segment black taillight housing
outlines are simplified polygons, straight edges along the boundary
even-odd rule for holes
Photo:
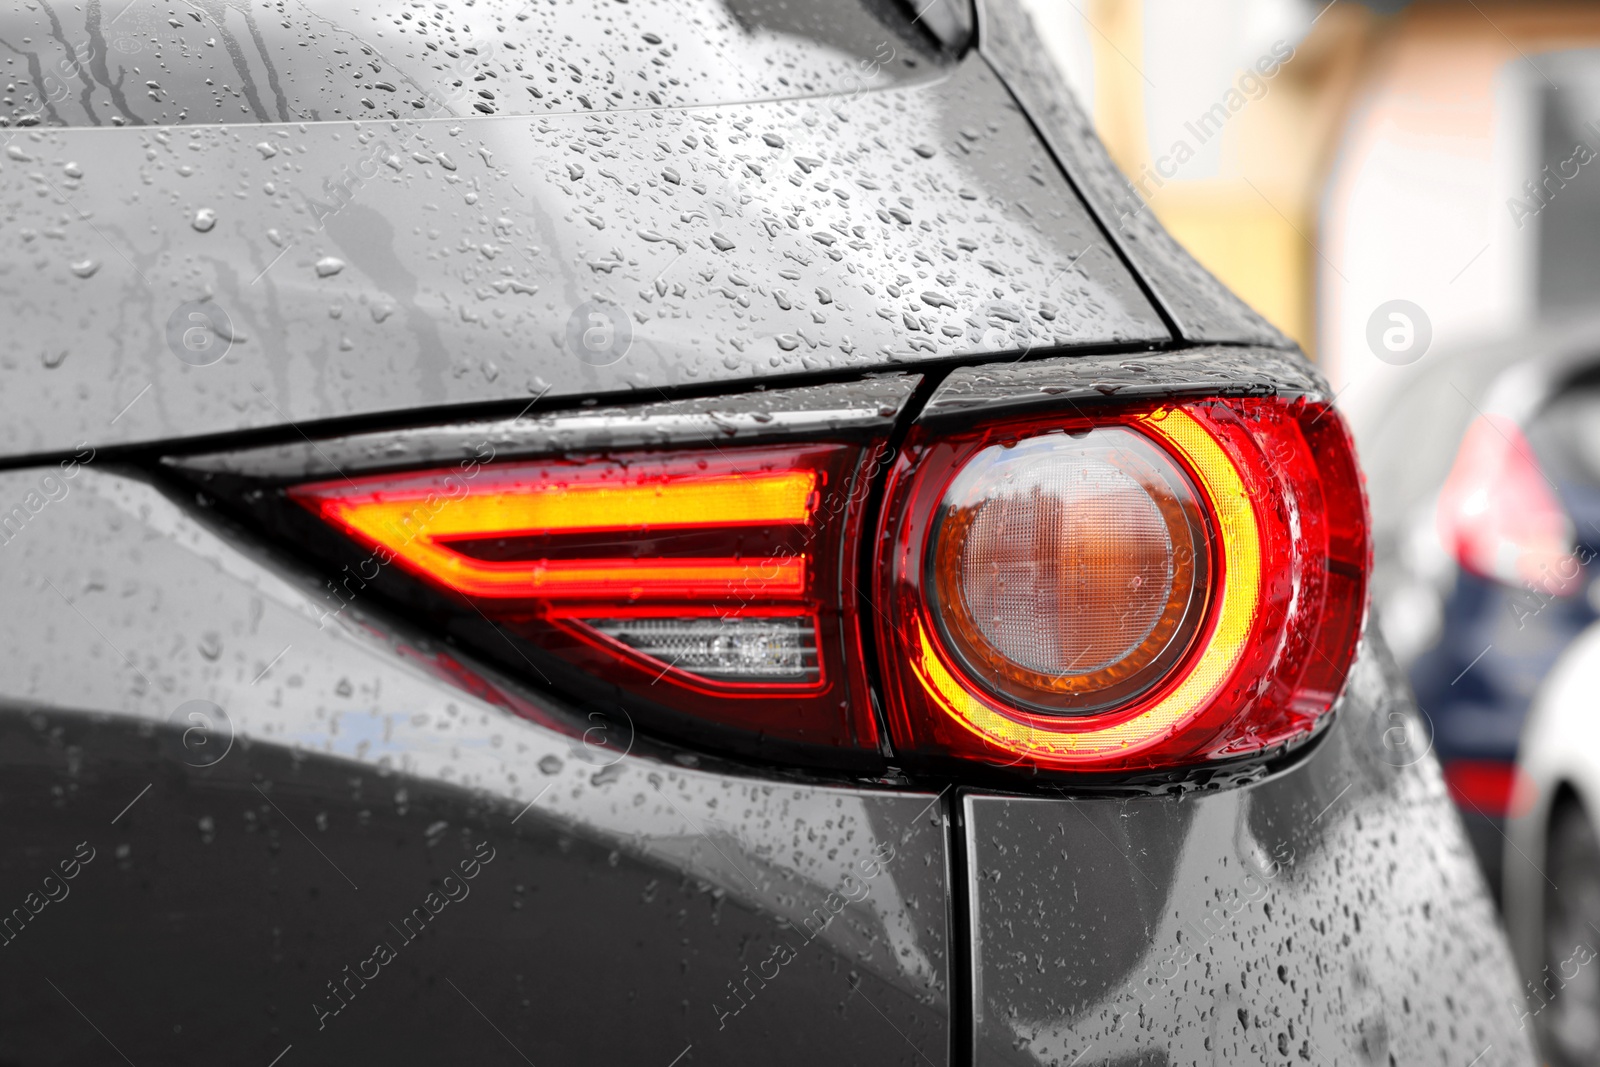
[[[608,691],[627,707],[664,711],[770,741],[876,753],[880,745],[848,602],[863,496],[857,476],[873,450],[857,443],[629,451],[317,481],[286,487],[286,498],[368,550],[364,572],[395,566],[538,653],[546,671],[564,674],[580,699]]]
[[[907,440],[890,479],[878,545],[879,632],[893,745],[905,758],[939,763],[962,759],[1057,772],[1107,772],[1195,766],[1279,749],[1316,731],[1342,685],[1360,634],[1368,563],[1366,505],[1349,437],[1331,407],[1299,398],[1213,398],[1076,406],[1071,412],[987,419],[960,433],[921,427]]]
[[[1201,350],[1139,357],[1078,357],[954,371],[935,389],[910,374],[742,396],[384,433],[169,461],[168,468],[327,573],[329,613],[381,605],[580,711],[621,715],[663,741],[802,768],[843,772],[1110,774],[1189,770],[1281,752],[1325,726],[1351,664],[1364,620],[1369,553],[1365,497],[1348,432],[1309,368],[1281,352]]]

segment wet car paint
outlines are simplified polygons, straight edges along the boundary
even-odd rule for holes
[[[325,624],[314,584],[270,569],[196,522],[150,485],[83,468],[71,491],[6,548],[5,600],[26,608],[6,618],[0,640],[28,675],[8,674],[0,750],[6,842],[0,886],[17,904],[83,841],[96,851],[63,898],[20,926],[0,957],[0,1062],[87,1062],[107,1053],[67,1000],[134,1060],[292,1055],[285,1063],[507,1055],[496,1027],[534,1063],[590,1063],[597,1054],[670,1060],[692,1043],[696,1062],[741,1062],[756,1048],[776,1062],[807,1063],[822,1055],[910,1063],[947,1054],[948,994],[946,813],[938,793],[812,785],[699,769],[693,756],[642,758],[624,717],[596,720],[535,698],[474,697],[427,642],[408,640],[354,609]],[[464,885],[459,866],[485,841],[494,854],[459,903],[446,903],[414,951],[403,917]],[[192,700],[216,705],[204,727],[186,717]],[[0,476],[5,492],[23,491],[33,471]],[[399,965],[361,965],[387,942]],[[372,985],[344,987],[346,965]]]
[[[758,787],[664,769],[658,788],[628,770],[597,786],[586,781],[600,772],[578,758],[531,807],[425,778],[266,743],[245,743],[209,773],[184,766],[181,729],[133,719],[42,712],[1,716],[8,777],[5,817],[13,822],[2,881],[17,908],[83,843],[92,860],[5,944],[0,1061],[11,1063],[107,1062],[119,1050],[136,1062],[270,1061],[289,1048],[282,1063],[439,1062],[462,1058],[580,1064],[602,1055],[665,1064],[691,1046],[693,1062],[737,1062],[753,1049],[782,1045],[772,1062],[813,1063],[821,1056],[910,1064],[944,1050],[942,844],[937,797]],[[766,844],[796,836],[834,852],[836,863],[798,869]],[[609,830],[593,824],[591,807],[613,812]]]
[[[1530,1036],[1506,1003],[1515,978],[1494,914],[1435,762],[1392,742],[1398,722],[1415,722],[1415,706],[1402,698],[1403,679],[1380,644],[1369,640],[1358,658],[1332,727],[1303,762],[1260,781],[1176,797],[969,798],[966,809],[977,982],[974,1062],[981,1064],[1356,1063],[1532,1063]]]
[[[648,670],[644,685],[618,686],[611,675],[578,668],[512,628],[495,627],[484,615],[440,598],[405,569],[376,564],[366,552],[285,495],[285,488],[315,480],[404,467],[480,471],[525,461],[635,464],[662,449],[688,450],[707,462],[732,459],[746,446],[769,449],[829,443],[858,455],[857,465],[828,489],[822,508],[849,524],[869,506],[888,440],[923,380],[922,375],[883,374],[852,382],[761,390],[741,395],[618,406],[587,405],[555,412],[282,443],[215,453],[166,455],[159,464],[174,500],[200,508],[228,527],[224,535],[265,542],[295,567],[332,576],[322,590],[324,611],[340,613],[353,598],[364,598],[423,628],[430,628],[546,692],[601,709],[625,706],[640,729],[711,751],[739,751],[765,765],[785,765],[797,759],[827,774],[881,774],[885,757],[876,741],[859,745],[829,723],[796,730],[779,714],[740,707],[730,721],[714,722],[697,700],[686,709],[653,700],[659,667]],[[816,563],[852,605],[862,582],[848,553],[846,563]],[[841,686],[823,704],[850,712],[855,691]],[[845,609],[837,632],[854,636],[858,608]]]
[[[544,1066],[621,1055],[638,1062],[1138,1063],[1205,1062],[1532,1062],[1525,1038],[1494,999],[1512,988],[1504,949],[1427,755],[1398,760],[1385,739],[1411,709],[1375,644],[1366,647],[1332,728],[1308,751],[1241,776],[1161,791],[954,789],[949,782],[807,780],[752,763],[723,763],[640,735],[613,712],[559,704],[364,601],[330,622],[317,577],[204,520],[118,462],[117,446],[210,435],[210,448],[295,438],[310,421],[313,435],[443,421],[608,393],[711,390],[939,361],[1166,345],[1181,338],[1289,346],[1182,254],[1145,211],[1118,219],[1119,181],[1063,92],[1027,64],[1028,33],[988,9],[983,54],[927,85],[808,101],[596,116],[365,125],[367,145],[330,126],[172,131],[28,131],[0,177],[18,211],[76,244],[8,282],[17,338],[52,338],[43,355],[17,342],[6,354],[0,451],[14,467],[43,452],[77,470],[25,466],[0,474],[0,501],[43,503],[1,551],[0,800],[7,825],[0,890],[31,913],[0,956],[0,1062],[237,1059],[241,1047],[266,1064],[518,1056]],[[1161,354],[1122,351],[1036,369],[958,371],[936,398],[942,405],[1136,394],[1176,383]],[[176,359],[165,332],[170,312],[209,293],[239,328],[221,362],[200,368]],[[565,346],[571,313],[599,294],[636,315],[633,345],[619,362],[596,367]],[[365,984],[380,937],[432,894],[448,903]],[[1298,356],[1219,349],[1181,354],[1250,389],[1252,367]],[[246,195],[210,203],[170,175],[202,159]],[[86,219],[24,177],[83,170],[62,187],[109,236],[90,254]],[[267,136],[287,195],[254,201]],[[1182,963],[1189,927],[1216,915],[1226,923]],[[713,131],[718,165],[672,141]],[[404,139],[411,158],[397,170],[372,153]],[[794,229],[768,197],[805,195]],[[134,198],[124,172],[163,192],[158,205]],[[480,843],[495,851],[456,902]],[[311,168],[331,148],[346,154],[324,174]],[[80,843],[97,851],[64,883]],[[1117,233],[1110,242],[1070,184]]]
[[[1120,797],[1063,782],[1028,798],[967,794],[962,812],[973,953],[973,1063],[1097,1063],[1270,1062],[1284,1057],[1313,1062],[1468,1062],[1496,1047],[1511,1063],[1529,1055],[1528,1037],[1499,995],[1514,979],[1493,911],[1430,748],[1432,738],[1380,638],[1365,641],[1329,728],[1285,769]],[[918,420],[944,425],[1001,414],[1139,399],[1272,391],[1315,399],[1330,394],[1319,373],[1293,354],[1268,349],[1221,347],[1133,355],[1060,357],[957,369],[934,388]],[[1487,977],[1469,989],[1441,982],[1439,976],[1466,972]]]
[[[1130,181],[1113,163],[1050,57],[1019,0],[981,0],[980,49],[1006,83],[1102,225],[1112,235],[1117,252],[1133,264],[1180,338],[1192,342],[1242,342],[1289,349],[1295,345],[1203,268],[1166,232]]]
[[[337,1062],[357,1049],[487,1051],[499,1041],[478,1010],[535,1063],[587,1063],[596,1050],[644,1056],[681,1038],[698,1062],[814,1062],[817,1054],[902,1062],[1058,1063],[1232,1061],[1314,1046],[1327,1056],[1500,1050],[1505,1062],[1527,1062],[1523,1036],[1494,1001],[1510,984],[1509,963],[1433,762],[1396,760],[1386,733],[1411,710],[1398,677],[1369,645],[1329,730],[1309,755],[1249,783],[1155,795],[998,796],[979,789],[956,801],[933,790],[798,783],[634,744],[621,718],[592,719],[519,690],[359,606],[328,625],[312,580],[271,566],[202,524],[151,485],[91,466],[9,546],[0,640],[30,672],[11,681],[1,751],[10,842],[2,888],[19,901],[81,841],[97,851],[60,903],[47,905],[11,945],[0,1046],[16,1062],[36,1061],[63,1027],[86,1059],[95,1039],[63,1002],[69,999],[129,1053],[309,1050],[307,1062]],[[398,982],[351,988],[330,1020],[346,965],[370,976],[387,924],[452,886],[442,881],[485,840],[497,855],[411,959],[396,945]],[[212,700],[225,713],[185,745],[185,705]],[[159,981],[128,981],[106,960],[143,960]],[[250,1004],[250,1027],[215,1027],[224,1004]],[[38,471],[0,476],[8,495],[28,491]],[[225,735],[234,747],[212,766],[191,766]],[[596,1034],[598,1017],[629,1021]],[[946,869],[969,871],[964,893]]]
[[[0,191],[19,233],[40,235],[0,281],[12,338],[0,352],[0,454],[47,453],[337,418],[489,402],[506,405],[784,375],[879,368],[1008,349],[1167,342],[1172,335],[994,75],[975,54],[931,84],[800,101],[592,115],[165,129],[11,131]],[[190,365],[184,337],[220,309],[228,323]],[[575,345],[597,313],[613,334],[603,353]],[[203,232],[190,224],[201,209],[216,213]]]
[[[720,445],[890,433],[923,378],[908,374],[883,374],[856,381],[756,391],[719,397],[660,401],[631,405],[585,406],[564,411],[351,434],[312,441],[303,438],[275,444],[199,455],[172,455],[162,461],[166,468],[193,476],[242,476],[293,481],[334,477],[343,469],[377,470],[450,465],[482,454],[486,444],[497,458],[666,447],[714,442]]]
[[[1127,403],[1200,395],[1247,396],[1277,394],[1313,398],[1326,397],[1330,390],[1318,371],[1297,355],[1270,349],[1218,346],[1157,353],[1123,354],[1088,354],[961,367],[942,377],[917,418],[924,420],[957,420],[995,412],[1015,412],[1063,407],[1072,412],[1085,402],[1103,403],[1110,399]]]
[[[0,37],[12,45],[4,59],[12,86],[0,101],[0,126],[138,127],[433,117],[467,118],[702,106],[733,100],[777,100],[920,80],[948,64],[972,31],[956,3],[910,5],[819,0],[797,5],[778,0],[641,0],[598,10],[583,0],[474,0],[473,4],[373,7],[340,0],[278,5],[270,19],[239,5],[189,9],[179,18],[155,5],[129,6],[107,14],[97,7],[12,2],[0,6]],[[143,85],[129,84],[129,73],[143,73]]]

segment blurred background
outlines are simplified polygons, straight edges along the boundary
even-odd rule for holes
[[[1518,908],[1546,927],[1567,920],[1600,945],[1600,846],[1595,846],[1587,774],[1551,754],[1581,748],[1600,766],[1600,738],[1588,725],[1591,688],[1551,687],[1554,672],[1600,678],[1600,639],[1590,642],[1600,602],[1600,436],[1600,3],[1308,0],[1031,0],[1033,18],[1113,157],[1177,240],[1319,363],[1352,424],[1368,475],[1375,527],[1374,617],[1416,690],[1426,736],[1405,751],[1436,750],[1485,872],[1515,929]],[[1524,856],[1537,870],[1520,896],[1505,856]],[[1555,899],[1560,864],[1566,878],[1594,900]],[[1596,985],[1589,1039],[1600,1050],[1600,985]],[[1537,811],[1537,826],[1518,831],[1516,821]],[[1573,811],[1582,825],[1576,837],[1564,829]]]

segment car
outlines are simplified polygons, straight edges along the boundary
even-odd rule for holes
[[[1373,468],[1370,477],[1378,619],[1410,681],[1424,717],[1422,743],[1434,748],[1492,890],[1499,899],[1504,879],[1505,827],[1532,795],[1517,769],[1518,753],[1529,712],[1555,663],[1600,615],[1600,592],[1593,563],[1600,540],[1600,482],[1595,481],[1587,420],[1597,347],[1593,316],[1568,316],[1509,340],[1438,353],[1407,369],[1407,380],[1362,435],[1371,455],[1404,454],[1408,462]]]
[[[1580,688],[1593,683],[1597,628],[1592,625],[1563,651],[1533,704],[1518,760],[1520,802],[1506,826],[1504,877],[1507,924],[1525,982],[1521,1008],[1554,1065],[1591,1063],[1600,1047],[1600,1002],[1591,973],[1596,939],[1592,926],[1600,899],[1600,848],[1595,837],[1596,762],[1590,694]]]
[[[1534,1062],[1511,958],[1404,682],[1366,614],[1371,535],[1358,463],[1326,384],[1300,351],[1177,248],[1112,164],[1013,0],[457,2],[359,8],[317,5],[0,9],[11,74],[0,179],[7,236],[0,497],[0,1063],[243,1062],[279,1067],[357,1062],[1046,1064]]]

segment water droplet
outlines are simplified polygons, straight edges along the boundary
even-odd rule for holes
[[[48,350],[41,354],[42,365],[47,369],[54,369],[60,366],[68,355],[66,349],[54,351]]]
[[[86,279],[94,275],[100,268],[100,262],[92,258],[87,258],[70,264],[70,268],[77,277]]]
[[[80,164],[73,162],[68,162],[63,169],[65,175],[69,178],[77,179],[82,177],[84,172]]]
[[[202,208],[196,212],[191,224],[196,231],[204,233],[213,229],[216,223],[216,212],[209,208]]]
[[[799,345],[799,338],[791,334],[778,334],[775,338],[780,349],[784,351],[794,351]]]
[[[346,265],[344,261],[336,257],[329,256],[318,260],[315,265],[315,271],[319,277],[327,277],[335,275],[344,269]]]

